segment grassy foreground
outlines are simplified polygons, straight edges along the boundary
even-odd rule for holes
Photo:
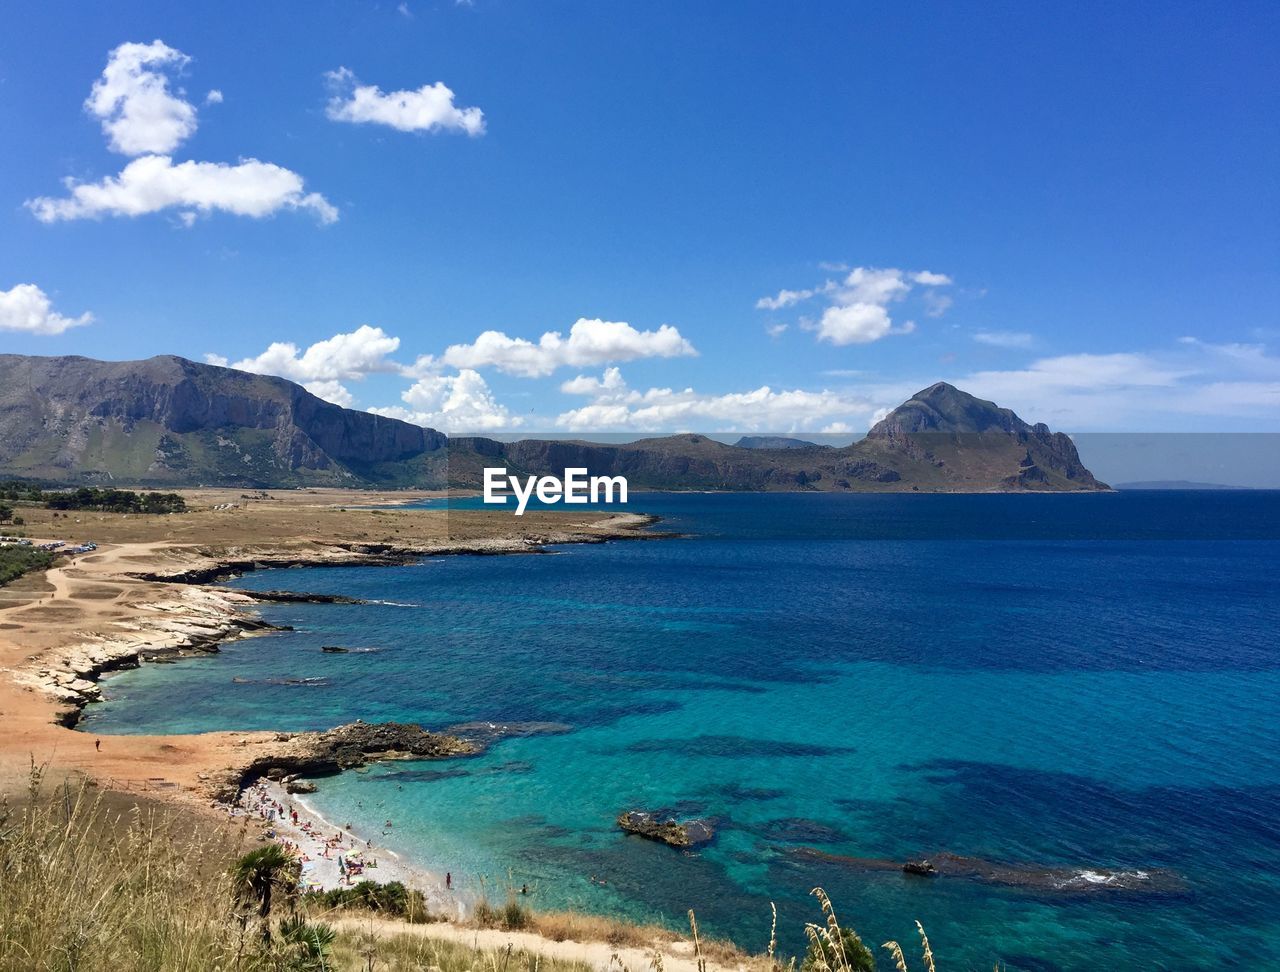
[[[489,946],[454,940],[422,933],[433,918],[419,908],[417,892],[368,888],[362,892],[299,896],[299,864],[279,845],[253,842],[247,830],[193,828],[171,811],[114,808],[99,791],[83,785],[42,786],[42,770],[33,768],[26,800],[0,803],[0,972],[409,972],[587,972],[593,966],[555,955],[557,942],[605,941],[614,951],[607,965],[618,972],[665,972],[662,946],[676,941],[673,934],[584,916],[530,912],[512,901],[501,907],[478,906],[475,928],[498,928],[505,935],[528,931],[540,936],[519,949],[510,943]],[[840,927],[827,896],[815,889],[825,921],[806,928],[811,945],[803,959],[781,960],[771,942],[765,954],[750,957],[727,944],[703,942],[691,911],[692,951],[683,963],[697,970],[749,968],[758,972],[871,972],[877,959],[853,932]],[[906,960],[896,943],[885,943],[881,967],[907,972]],[[934,972],[934,959],[921,929],[923,971]],[[628,947],[645,962],[629,965],[618,954]]]

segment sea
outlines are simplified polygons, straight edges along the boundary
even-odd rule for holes
[[[247,574],[235,586],[346,594],[369,604],[262,604],[264,618],[295,629],[227,644],[221,654],[112,675],[81,727],[97,733],[189,733],[222,729],[313,730],[351,721],[415,721],[433,729],[477,721],[536,724],[545,731],[501,740],[482,756],[457,761],[384,763],[322,779],[310,804],[437,873],[450,872],[463,890],[499,901],[523,886],[535,908],[570,908],[683,927],[692,908],[704,933],[763,950],[776,904],[780,950],[801,953],[805,922],[822,920],[812,889],[825,888],[840,920],[873,947],[897,938],[912,955],[919,919],[943,969],[1049,970],[1280,968],[1280,491],[1127,491],[1085,495],[632,494],[627,510],[657,514],[670,539],[554,547],[539,555],[432,557],[404,567],[300,568]],[[688,853],[621,832],[618,813],[637,809],[712,822],[714,840]],[[904,874],[900,863],[925,858],[941,863],[937,876]]]

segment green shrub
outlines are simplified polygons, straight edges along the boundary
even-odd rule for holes
[[[402,918],[414,923],[431,920],[423,894],[416,889],[407,888],[402,882],[397,881],[381,884],[368,880],[363,880],[354,886],[307,893],[304,897],[305,902],[329,909],[360,909],[383,913],[390,917]]]
[[[30,547],[14,545],[0,546],[0,587],[31,571],[47,569],[52,562],[53,557],[51,553]]]

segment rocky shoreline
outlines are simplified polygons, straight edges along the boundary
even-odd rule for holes
[[[75,727],[86,705],[101,700],[100,678],[111,672],[135,668],[145,661],[159,661],[218,652],[220,644],[258,633],[281,629],[250,613],[258,601],[351,603],[355,600],[338,595],[321,595],[284,591],[255,592],[204,586],[262,569],[341,566],[403,566],[427,556],[461,555],[504,555],[541,552],[550,544],[604,543],[611,540],[668,538],[675,534],[638,532],[658,521],[658,516],[622,513],[609,533],[570,532],[513,538],[481,539],[455,543],[407,545],[330,542],[323,549],[300,554],[291,551],[263,550],[246,557],[204,548],[194,551],[194,562],[174,569],[127,572],[128,578],[152,584],[179,585],[171,597],[140,605],[140,617],[112,623],[123,632],[116,637],[92,633],[86,640],[41,654],[15,673],[15,681],[43,692],[55,699],[60,707],[55,719],[62,726]]]
[[[658,517],[624,513],[595,524],[598,532],[552,531],[531,535],[413,544],[329,542],[302,550],[279,545],[225,548],[160,546],[149,549],[147,570],[96,571],[101,581],[125,581],[133,591],[113,618],[97,628],[81,631],[74,641],[48,647],[9,669],[13,683],[53,701],[52,722],[66,728],[76,728],[87,705],[101,700],[100,678],[113,672],[186,657],[218,653],[223,643],[283,628],[264,621],[254,609],[263,601],[334,603],[354,603],[345,596],[285,591],[251,592],[210,585],[215,582],[261,569],[308,566],[386,566],[410,564],[426,556],[537,553],[550,544],[602,543],[610,540],[663,538],[671,534],[640,532]],[[358,722],[320,734],[230,733],[236,753],[226,766],[200,774],[198,790],[219,801],[268,772],[297,776],[336,772],[375,759],[432,759],[474,755],[505,734],[564,730],[568,727],[536,727],[483,723],[458,728],[457,734],[430,732],[418,726],[371,726]],[[122,566],[143,556],[133,553],[117,557]]]
[[[77,724],[86,705],[101,700],[100,678],[111,672],[135,668],[143,662],[217,653],[221,643],[280,628],[246,612],[255,600],[236,591],[192,588],[175,592],[172,598],[154,601],[143,606],[148,616],[112,623],[122,633],[114,636],[91,634],[81,642],[48,651],[14,674],[15,682],[43,692],[58,702],[57,723],[71,728]]]

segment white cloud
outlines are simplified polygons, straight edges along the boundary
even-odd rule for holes
[[[388,358],[400,346],[400,339],[386,334],[381,328],[363,325],[352,332],[339,334],[311,345],[302,352],[293,342],[274,342],[261,354],[228,365],[225,357],[213,354],[205,355],[206,362],[256,374],[275,375],[303,384],[312,394],[348,407],[355,399],[341,381],[360,380],[372,373],[400,373],[401,367]]]
[[[915,283],[924,286],[931,287],[951,285],[954,281],[947,275],[924,270],[915,273],[912,278]]]
[[[966,391],[1011,409],[1030,422],[1043,421],[1063,431],[1207,431],[1251,429],[1280,430],[1280,356],[1270,355],[1262,344],[1216,343],[1184,338],[1173,348],[1130,352],[1073,354],[1035,359],[1021,368],[953,374],[924,373],[898,381],[861,384],[858,390],[885,407],[879,417],[911,395],[942,377]]]
[[[397,12],[407,19],[413,19],[414,15],[407,2],[401,2],[397,7]]]
[[[333,380],[305,382],[304,387],[312,394],[322,399],[346,408],[353,406],[355,402],[354,396],[341,382]]]
[[[1032,335],[1025,332],[1003,331],[981,331],[973,334],[972,339],[976,342],[997,347],[1013,349],[1023,349],[1031,347],[1033,340]]]
[[[172,210],[176,224],[190,228],[199,216],[218,211],[259,218],[284,210],[307,210],[322,223],[336,222],[339,211],[318,192],[306,192],[302,176],[286,168],[250,158],[231,163],[188,161],[175,163],[170,153],[197,129],[196,110],[187,100],[170,92],[167,78],[159,69],[177,69],[187,64],[191,58],[158,40],[148,44],[126,43],[109,52],[108,64],[84,105],[88,112],[100,118],[112,150],[136,157],[118,174],[93,183],[66,178],[67,197],[38,197],[25,204],[42,223],[107,216],[136,216]],[[206,104],[222,103],[222,91],[212,88],[205,97]]]
[[[214,353],[204,353],[204,362],[210,365],[221,367],[230,367],[230,360],[225,356]]]
[[[785,323],[781,323],[767,326],[766,333],[772,338],[777,338],[779,337],[788,330],[789,325]]]
[[[651,388],[644,392],[629,389],[615,367],[598,380],[581,376],[561,386],[564,392],[590,395],[594,400],[587,405],[564,412],[556,420],[558,426],[574,431],[608,431],[612,430],[677,431],[711,427],[710,431],[785,431],[810,430],[822,419],[871,413],[869,400],[829,391],[775,390],[766,385],[750,391],[715,395],[701,394],[692,389]]]
[[[1021,369],[977,371],[957,379],[955,384],[971,393],[1015,410],[1028,421],[1043,421],[1064,430],[1116,428],[1132,431],[1157,427],[1185,428],[1185,420],[1176,416],[1189,414],[1210,415],[1220,414],[1249,415],[1257,413],[1267,399],[1266,384],[1242,383],[1201,353],[1121,352],[1104,354],[1084,353],[1037,359]],[[1278,402],[1273,391],[1270,402]]]
[[[851,304],[828,307],[824,312],[817,328],[819,337],[837,345],[874,342],[892,332],[892,321],[886,309],[878,304],[856,302]]]
[[[489,431],[518,427],[523,421],[497,402],[480,373],[470,369],[464,369],[453,375],[428,375],[421,378],[401,396],[409,407],[396,406],[370,409],[374,413],[400,419],[451,433]]]
[[[974,393],[997,400],[1002,396],[1009,398],[1019,396],[1032,389],[1041,394],[1083,390],[1158,387],[1167,388],[1176,385],[1182,379],[1195,373],[1196,368],[1163,363],[1151,355],[1137,353],[1089,354],[1083,353],[1034,360],[1026,369],[1003,371],[984,371],[971,374],[966,380]]]
[[[821,288],[816,289],[796,290],[783,289],[776,296],[770,297],[766,296],[758,299],[755,305],[756,309],[775,310],[784,309],[809,299],[821,292]]]
[[[580,319],[572,325],[567,339],[559,332],[545,332],[536,343],[497,331],[485,331],[472,343],[449,346],[441,357],[442,363],[455,368],[494,367],[506,373],[528,377],[545,376],[564,366],[581,367],[653,357],[669,357],[696,355],[696,350],[673,326],[664,324],[654,331],[639,331],[626,322],[612,322],[595,319]]]
[[[816,324],[800,321],[803,328],[816,331],[818,339],[837,345],[843,345],[874,342],[892,334],[906,334],[916,329],[913,321],[896,327],[890,312],[891,305],[902,300],[916,287],[924,288],[922,298],[925,311],[930,316],[941,316],[951,304],[951,297],[936,290],[952,283],[951,277],[927,270],[908,272],[893,268],[845,267],[839,264],[822,264],[825,269],[847,272],[843,278],[805,289],[783,289],[773,296],[762,297],[755,302],[758,309],[778,310],[794,306],[817,297],[823,297],[827,304]]]
[[[15,331],[33,334],[52,335],[61,334],[69,328],[88,324],[93,321],[93,315],[87,312],[76,318],[70,318],[54,311],[49,297],[35,284],[19,284],[6,291],[0,291],[0,330]]]
[[[176,96],[169,91],[169,79],[161,71],[180,69],[190,62],[190,57],[156,39],[151,44],[123,43],[110,52],[107,64],[101,76],[94,84],[84,106],[86,111],[99,118],[111,149],[124,155],[168,154],[194,133],[197,127],[197,110],[182,97]]]
[[[941,317],[953,305],[954,300],[950,295],[941,293],[934,289],[930,289],[925,291],[922,297],[926,314],[931,317]]]
[[[220,211],[259,219],[283,210],[303,210],[313,213],[322,224],[337,221],[338,211],[319,193],[304,191],[304,178],[289,169],[249,158],[236,164],[188,161],[176,164],[166,155],[147,155],[131,161],[120,174],[92,184],[66,180],[69,196],[62,198],[40,197],[26,203],[39,220],[46,223],[108,215],[133,217],[168,210],[178,210],[179,218],[189,226],[197,215]]]
[[[274,342],[258,357],[241,360],[232,365],[236,369],[261,374],[273,374],[299,381],[358,379],[375,372],[395,373],[401,369],[387,358],[399,348],[400,339],[386,334],[381,328],[363,325],[352,332],[339,334],[313,344],[300,353],[298,346],[290,342]]]
[[[566,394],[596,396],[608,393],[625,391],[626,386],[619,369],[614,366],[605,370],[600,378],[584,375],[580,375],[561,384],[560,391]]]
[[[483,112],[476,107],[459,108],[454,105],[454,92],[442,82],[424,85],[418,89],[384,92],[375,85],[361,85],[352,71],[343,67],[326,75],[337,92],[328,102],[326,113],[331,120],[355,123],[372,123],[386,125],[401,131],[460,131],[472,136],[480,136],[485,130]]]

